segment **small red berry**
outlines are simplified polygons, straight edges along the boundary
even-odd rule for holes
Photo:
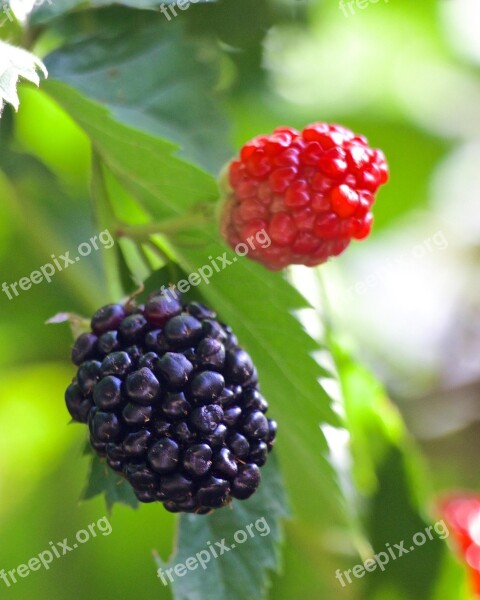
[[[374,220],[371,210],[378,188],[388,181],[388,168],[383,152],[369,147],[366,139],[341,126],[324,123],[314,123],[304,128],[302,132],[286,127],[277,128],[271,135],[258,136],[243,146],[238,157],[229,164],[226,176],[228,198],[224,205],[221,220],[222,235],[233,249],[241,242],[246,243],[264,228],[272,243],[257,245],[247,255],[272,270],[279,270],[290,264],[318,265],[344,251],[352,239],[364,239],[369,235]],[[249,247],[255,244],[250,240]]]
[[[439,506],[441,514],[447,523],[448,527],[458,551],[467,566],[469,572],[472,590],[475,597],[480,596],[480,496],[476,494],[461,492],[448,496],[441,501]]]

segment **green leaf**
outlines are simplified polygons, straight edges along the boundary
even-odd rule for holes
[[[122,5],[134,9],[158,11],[161,3],[159,0],[90,0],[90,2],[83,0],[45,0],[33,8],[29,21],[34,24],[46,23],[67,13],[78,9],[99,8],[115,5]],[[214,0],[193,0],[192,4],[212,2]],[[164,0],[163,5],[176,4],[177,0]]]
[[[270,405],[269,415],[279,423],[278,439],[274,451],[279,458],[292,507],[293,519],[289,541],[290,549],[303,563],[310,562],[310,553],[321,554],[324,558],[321,565],[316,564],[314,570],[318,589],[329,588],[329,592],[335,593],[332,541],[340,537],[343,543],[353,550],[358,533],[357,516],[348,494],[348,486],[342,485],[349,475],[345,471],[340,478],[333,456],[338,450],[341,454],[346,433],[342,426],[341,406],[331,390],[335,383],[335,377],[319,365],[313,355],[321,349],[328,356],[328,349],[319,345],[302,326],[295,313],[300,310],[311,309],[304,297],[279,273],[272,273],[247,258],[235,257],[232,251],[227,251],[229,266],[217,273],[214,267],[211,279],[197,288],[224,321],[233,328],[242,346],[250,353],[258,370],[261,388]],[[224,257],[225,247],[215,241],[217,235],[213,228],[204,230],[205,245],[198,248],[174,245],[175,252],[184,271],[191,274],[214,262],[221,268],[222,262],[217,257]],[[276,582],[276,589],[283,587],[281,576]],[[344,448],[344,455],[348,456],[348,448]],[[325,433],[329,434],[328,442]]]
[[[19,79],[22,78],[33,83],[38,86],[40,83],[39,70],[46,78],[48,74],[45,66],[40,59],[25,50],[10,45],[4,42],[0,41],[0,116],[5,103],[10,103],[17,111],[20,103],[18,96],[17,87]]]
[[[296,0],[241,0],[222,0],[210,5],[199,5],[196,10],[190,10],[185,13],[185,17],[189,22],[189,29],[201,36],[209,35],[222,42],[222,49],[226,58],[234,64],[230,77],[235,77],[235,84],[233,88],[235,96],[244,96],[248,92],[250,111],[255,102],[250,94],[265,90],[268,77],[264,59],[264,46],[271,30],[284,22],[288,22],[289,27],[306,25],[307,3]],[[268,102],[270,112],[273,104]]]
[[[178,146],[163,139],[137,131],[116,121],[107,109],[94,102],[89,100],[67,85],[56,81],[48,81],[46,87],[47,91],[69,114],[90,138],[95,149],[102,161],[119,181],[140,203],[143,207],[158,218],[166,218],[181,214],[200,202],[212,202],[217,198],[218,192],[215,180],[199,168],[175,156]]]
[[[133,11],[116,9],[112,11],[102,11],[90,18],[97,21],[97,33],[86,36],[82,35],[79,40],[68,38],[69,42],[45,59],[52,78],[67,83],[91,99],[106,105],[117,120],[141,130],[171,140],[182,148],[181,155],[216,173],[231,154],[227,141],[227,124],[212,89],[215,85],[218,70],[209,55],[215,59],[215,52],[208,52],[183,34],[181,23],[169,23],[163,16]],[[213,132],[216,142],[211,144]]]
[[[207,561],[204,570],[200,564],[193,570],[188,570],[184,576],[178,577],[172,574],[174,600],[226,600],[246,600],[250,599],[261,600],[265,597],[269,579],[269,572],[277,570],[279,566],[278,546],[282,538],[281,519],[287,515],[286,501],[276,462],[272,454],[266,466],[262,468],[262,483],[258,491],[247,501],[234,501],[231,508],[226,507],[207,516],[182,515],[180,519],[177,549],[166,565],[157,557],[157,563],[165,582],[170,582],[167,570],[198,554]],[[219,552],[216,558],[211,549]],[[227,549],[222,551],[222,541]]]
[[[232,251],[226,253],[232,265],[216,273],[212,263],[223,264],[217,257],[224,255],[225,250],[214,227],[204,227],[198,232],[197,245],[182,245],[172,238],[168,240],[180,266],[188,274],[208,264],[215,278],[202,284],[198,291],[218,312],[221,318],[232,326],[238,336],[240,344],[252,355],[259,372],[262,389],[270,403],[272,416],[281,424],[276,450],[290,490],[295,517],[308,537],[314,537],[321,526],[328,531],[351,522],[350,509],[330,458],[331,450],[324,434],[326,426],[341,437],[345,433],[332,394],[323,386],[324,382],[335,383],[333,376],[320,366],[313,356],[320,346],[305,330],[294,313],[310,307],[300,293],[286,281],[282,274],[268,272],[261,266],[245,258],[234,257]],[[133,130],[115,121],[107,110],[88,100],[64,84],[49,81],[47,91],[77,122],[91,139],[100,158],[119,182],[157,220],[181,214],[195,206],[200,200],[209,201],[216,199],[218,192],[215,180],[206,173],[173,155],[176,147],[165,141]],[[323,552],[330,552],[326,539],[321,542]],[[305,552],[305,545],[298,545],[298,552]]]
[[[447,595],[458,600],[472,600],[471,582],[468,570],[466,564],[461,563],[454,555],[452,551],[445,549],[442,559],[441,572],[435,584],[435,590],[431,600],[443,600]]]
[[[331,380],[332,376],[320,366],[312,355],[319,350],[318,344],[307,332],[293,313],[310,307],[301,294],[280,274],[266,271],[263,267],[245,258],[236,257],[231,250],[225,254],[231,264],[222,270],[222,263],[217,257],[224,256],[225,247],[215,241],[215,230],[204,229],[205,245],[200,247],[174,246],[180,265],[188,273],[197,272],[200,268],[210,265],[212,278],[198,289],[223,320],[233,328],[242,346],[250,353],[257,367],[263,392],[270,404],[272,417],[279,421],[279,436],[277,448],[291,495],[293,507],[300,519],[312,526],[321,523],[329,528],[335,523],[345,523],[347,510],[335,471],[330,462],[330,451],[322,427],[330,426],[337,431],[341,430],[342,422],[334,407],[335,401],[319,381]],[[221,272],[216,272],[213,263],[217,264]],[[309,492],[305,494],[306,484]]]
[[[137,508],[139,503],[129,483],[122,477],[109,468],[105,462],[100,460],[96,455],[92,457],[91,469],[86,487],[82,495],[82,499],[87,500],[104,493],[107,508],[109,513],[115,503],[120,503],[125,504],[133,508]]]
[[[394,585],[409,600],[424,600],[431,597],[436,580],[440,573],[442,555],[446,552],[443,541],[436,536],[431,540],[427,540],[424,546],[414,547],[412,540],[416,533],[423,533],[430,524],[414,501],[413,482],[409,477],[408,460],[399,448],[390,447],[377,470],[379,488],[369,503],[366,519],[368,536],[375,552],[385,551],[387,542],[392,548],[404,539],[408,554],[388,564],[386,573],[375,572],[365,581],[367,590],[371,593],[376,593],[387,585]],[[396,519],[391,519],[393,513]]]
[[[199,299],[214,307],[221,319],[232,327],[239,339],[239,343],[251,354],[258,369],[261,386],[270,404],[270,413],[280,424],[279,440],[276,450],[283,454],[287,478],[291,478],[289,487],[299,512],[309,522],[330,518],[331,513],[318,511],[319,503],[324,502],[337,516],[343,512],[338,500],[340,493],[334,471],[329,461],[329,449],[319,425],[341,426],[341,421],[333,409],[333,400],[318,382],[319,378],[332,378],[311,355],[319,348],[292,313],[297,310],[308,307],[306,300],[279,274],[267,272],[261,267],[245,259],[240,259],[222,272],[215,274],[211,282],[190,290],[186,297]],[[174,265],[154,273],[145,283],[145,292],[138,298],[143,302],[147,293],[170,283],[176,284],[203,265],[197,265],[196,259],[223,255],[224,247],[213,243],[200,249],[177,248],[181,268]],[[312,491],[311,499],[306,498],[303,490],[305,480]],[[312,459],[316,461],[315,468],[311,468]],[[301,361],[297,348],[302,348]],[[235,258],[229,253],[229,261]]]
[[[66,186],[32,155],[13,151],[7,146],[2,146],[0,161],[0,192],[2,212],[0,220],[3,226],[8,227],[9,241],[5,247],[0,231],[0,251],[6,256],[14,256],[16,260],[3,260],[2,277],[8,283],[14,282],[52,261],[52,254],[58,258],[69,250],[74,257],[79,244],[90,239],[99,230],[93,228],[86,207],[86,198]],[[100,260],[102,253],[114,252],[113,248],[109,250],[100,249],[65,269],[55,272],[50,284],[45,280],[26,292],[21,293],[10,302],[3,293],[2,297],[8,304],[0,314],[0,327],[13,335],[30,339],[27,345],[15,344],[3,356],[10,363],[20,360],[20,355],[29,361],[54,359],[64,360],[71,344],[71,334],[67,327],[46,327],[44,322],[55,313],[67,311],[89,316],[104,302],[106,294],[104,286]],[[37,307],[36,311],[29,310],[32,305]],[[64,261],[60,259],[61,267]]]
[[[290,312],[308,306],[305,301],[280,274],[273,274],[245,259],[239,259],[223,272],[215,273],[208,285],[204,284],[189,291],[187,297],[206,302],[217,310],[221,319],[230,324],[239,338],[239,343],[251,353],[258,369],[262,390],[271,405],[269,414],[279,422],[279,436],[272,457],[279,456],[293,508],[294,518],[291,529],[296,533],[288,540],[292,551],[304,564],[311,548],[323,553],[322,569],[315,568],[315,577],[328,582],[334,569],[327,539],[330,533],[335,537],[335,528],[355,519],[348,514],[347,504],[329,457],[330,450],[319,424],[330,424],[332,431],[341,432],[340,419],[332,410],[333,400],[317,382],[318,377],[331,378],[309,354],[319,347]],[[212,243],[199,249],[176,247],[183,269],[174,266],[173,272],[163,269],[153,274],[146,282],[146,289],[138,301],[143,301],[147,293],[169,283],[176,283],[196,270],[196,260],[203,260],[223,254],[223,246]],[[325,537],[317,538],[320,530],[326,531]],[[282,587],[281,578],[276,585]]]

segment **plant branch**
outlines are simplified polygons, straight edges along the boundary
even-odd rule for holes
[[[92,209],[95,221],[99,228],[109,230],[114,228],[116,221],[116,217],[112,208],[107,188],[103,169],[102,160],[95,147],[93,145],[92,150],[91,198],[92,200]],[[114,253],[103,252],[104,268],[108,289],[112,299],[123,295],[124,291],[118,271],[118,267],[117,258]]]
[[[202,227],[211,223],[214,215],[214,207],[211,205],[198,205],[192,212],[182,216],[138,225],[131,225],[120,223],[117,224],[115,234],[118,237],[127,237],[135,241],[144,242],[148,241],[151,236],[158,234],[168,236],[173,236],[187,229]]]

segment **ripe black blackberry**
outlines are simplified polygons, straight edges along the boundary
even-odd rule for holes
[[[277,427],[276,422],[265,417],[269,405],[258,390],[257,372],[250,357],[237,343],[237,339],[229,327],[217,321],[215,313],[197,302],[182,304],[179,296],[169,290],[151,293],[145,306],[112,304],[99,309],[91,319],[91,332],[82,334],[75,342],[72,352],[72,360],[79,370],[64,394],[67,407],[73,419],[88,424],[91,444],[97,454],[105,458],[109,466],[127,479],[141,502],[161,501],[168,511],[204,514],[228,504],[232,498],[243,500],[251,496],[260,485],[260,470],[273,446]]]

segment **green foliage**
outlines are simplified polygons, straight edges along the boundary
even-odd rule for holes
[[[39,3],[33,10],[30,16],[30,22],[34,25],[46,23],[74,10],[85,11],[90,8],[95,9],[117,5],[142,10],[157,11],[160,3],[156,0],[45,0],[45,2]],[[177,0],[165,0],[164,5],[174,4]],[[198,2],[211,2],[211,0],[195,0]]]
[[[234,255],[230,250],[226,255],[232,264],[223,271],[214,275],[209,285],[203,285],[195,290],[195,296],[213,306],[223,321],[229,323],[237,334],[240,344],[247,348],[257,366],[263,391],[269,401],[273,418],[290,425],[280,431],[278,448],[296,516],[307,525],[314,523],[326,525],[333,522],[344,523],[346,519],[345,508],[336,476],[328,457],[329,450],[320,426],[326,424],[340,429],[342,422],[334,410],[334,400],[318,382],[320,378],[329,379],[333,377],[321,367],[311,355],[318,347],[293,314],[308,307],[308,303],[280,274],[266,273],[263,268],[247,260],[233,261]],[[183,247],[176,249],[181,267],[174,272],[163,270],[159,278],[156,274],[146,282],[147,289],[178,282],[208,263],[208,257],[224,256],[224,246],[210,241],[215,237],[212,231],[199,248]],[[310,497],[305,497],[303,486],[305,481],[309,482]],[[317,457],[316,469],[311,470],[310,459],[312,455]],[[302,360],[299,361],[298,346],[290,343],[293,338],[302,349]]]
[[[213,285],[203,286],[200,293],[238,333],[240,341],[251,353],[258,367],[264,390],[271,402],[273,412],[280,421],[290,423],[284,434],[284,441],[279,446],[298,518],[309,524],[316,523],[345,522],[343,503],[334,470],[328,460],[328,446],[320,429],[321,425],[341,426],[332,408],[332,400],[317,381],[325,373],[311,356],[317,347],[292,313],[308,306],[299,293],[279,274],[266,274],[262,268],[246,260],[240,260],[229,268],[235,270],[234,278],[228,269],[216,276]],[[71,115],[90,138],[98,157],[135,199],[157,220],[180,213],[200,200],[213,199],[217,193],[214,180],[197,168],[172,155],[173,146],[164,140],[135,131],[113,119],[106,111],[65,85],[50,81],[46,89]],[[196,233],[196,247],[182,244],[173,236],[169,241],[180,265],[188,274],[208,262],[210,256],[223,256],[224,247],[216,242],[216,234],[210,227]],[[308,479],[313,498],[306,503],[302,487]],[[312,472],[309,461],[312,454],[318,457],[318,466]],[[299,361],[298,346],[302,348],[303,358]],[[299,346],[290,345],[293,338]],[[135,148],[135,160],[131,159]]]
[[[281,431],[279,448],[291,492],[293,504],[300,518],[309,523],[344,520],[343,504],[334,472],[328,460],[328,447],[320,427],[323,423],[340,428],[341,422],[333,407],[334,401],[318,382],[321,377],[329,377],[311,355],[318,347],[294,315],[295,311],[308,308],[308,303],[281,275],[266,272],[261,266],[245,259],[234,262],[233,252],[227,252],[231,266],[214,276],[212,283],[201,290],[210,305],[216,307],[222,319],[231,324],[242,343],[251,354],[258,368],[263,390],[271,404],[272,412],[279,421],[289,425]],[[209,262],[207,257],[221,257],[226,250],[219,243],[211,242],[201,250],[187,247],[179,248],[180,263],[187,272],[194,272]],[[306,498],[303,487],[305,481],[309,482],[310,498]],[[310,469],[310,456],[317,457],[316,469]],[[302,357],[299,361],[299,347]]]
[[[181,155],[216,173],[231,153],[226,138],[227,124],[212,89],[216,82],[215,53],[202,45],[183,38],[181,23],[169,23],[161,16],[146,14],[142,12],[115,9],[101,12],[95,17],[98,24],[98,34],[86,36],[79,34],[49,56],[46,62],[51,78],[63,81],[94,100],[100,101],[111,109],[112,116],[119,121],[178,144]],[[143,71],[146,64],[153,66],[148,72]],[[215,144],[211,143],[212,131],[215,131]]]
[[[376,209],[379,232],[427,205],[432,175],[452,142],[390,99],[395,77],[374,62],[381,40],[397,30],[399,14],[428,40],[442,40],[429,15],[435,0],[415,7],[382,5],[380,39],[371,40],[372,53],[358,64],[357,80],[372,84],[372,64],[383,74],[371,104],[358,103],[353,92],[333,114],[327,91],[343,85],[355,46],[335,44],[330,80],[320,81],[326,96],[313,106],[308,95],[298,104],[288,98],[271,63],[271,46],[309,38],[312,66],[301,65],[314,83],[323,40],[353,30],[380,13],[379,6],[346,21],[336,5],[279,0],[199,2],[169,22],[159,11],[159,3],[148,0],[54,0],[34,9],[26,27],[7,23],[0,34],[44,57],[51,76],[38,91],[29,85],[17,92],[19,77],[37,83],[44,64],[31,53],[0,42],[0,103],[9,102],[0,122],[0,256],[3,278],[12,282],[106,228],[115,236],[115,248],[103,250],[12,301],[1,295],[0,328],[0,364],[9,369],[0,386],[0,415],[4,430],[0,465],[9,493],[0,514],[17,517],[2,527],[2,538],[17,540],[2,561],[18,565],[55,535],[62,539],[72,524],[86,526],[78,516],[103,511],[102,495],[113,514],[116,543],[90,550],[54,579],[46,572],[38,589],[25,582],[25,597],[62,597],[67,589],[71,597],[158,597],[179,600],[264,599],[437,600],[469,597],[466,573],[439,538],[343,589],[335,579],[335,569],[348,569],[386,546],[408,539],[435,521],[428,471],[399,414],[374,376],[331,337],[315,340],[298,319],[299,311],[316,321],[309,303],[285,275],[269,272],[246,258],[235,257],[220,240],[213,218],[218,191],[214,175],[240,142],[282,123],[302,127],[306,122],[325,118],[346,123],[384,149],[392,167],[392,178]],[[279,438],[257,495],[207,516],[173,516],[154,504],[132,512],[138,503],[129,485],[93,457],[84,496],[92,501],[75,508],[86,461],[80,456],[81,428],[68,425],[61,395],[74,369],[42,362],[66,357],[71,341],[66,327],[43,327],[52,314],[68,311],[88,315],[101,304],[127,296],[145,280],[142,302],[148,292],[225,259],[232,262],[189,293],[210,305],[231,325],[258,367],[262,389],[279,424]],[[165,590],[147,557],[153,547],[169,560],[155,559],[164,572],[224,538],[231,544],[235,532],[264,517],[272,531],[266,536],[257,535],[202,568],[186,573]],[[90,573],[76,595],[73,584],[79,573]],[[316,360],[319,353],[333,365],[328,369]],[[24,541],[38,529],[34,548]],[[438,64],[449,52],[438,50]]]
[[[178,215],[201,202],[210,202],[216,198],[218,193],[214,179],[199,168],[175,157],[178,146],[167,140],[140,132],[125,126],[110,115],[108,110],[93,102],[65,84],[50,80],[45,88],[48,92],[70,115],[89,137],[98,155],[106,166],[112,173],[146,210],[151,212],[157,218],[166,218]]]

